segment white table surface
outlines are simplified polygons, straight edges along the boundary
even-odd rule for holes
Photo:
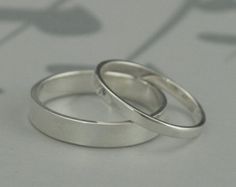
[[[150,186],[167,187],[171,186],[180,187],[213,187],[232,186],[236,185],[236,88],[236,1],[222,0],[154,0],[142,1],[130,0],[126,1],[98,0],[43,0],[39,1],[31,0],[1,0],[0,5],[0,147],[0,187],[49,187],[76,186],[97,187],[118,186],[137,187]],[[207,118],[206,128],[200,137],[191,142],[164,137],[160,137],[148,143],[133,147],[118,149],[96,149],[77,146],[56,141],[40,133],[31,126],[28,120],[29,106],[29,94],[31,86],[37,81],[50,74],[61,71],[92,68],[99,62],[111,58],[131,59],[143,64],[159,69],[167,74],[189,90],[200,100],[206,112]],[[94,105],[83,103],[85,110],[90,111],[93,106],[93,115],[99,114],[99,105]]]

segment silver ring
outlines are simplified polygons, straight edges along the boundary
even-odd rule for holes
[[[49,100],[64,96],[76,94],[96,94],[96,91],[94,85],[94,71],[87,70],[89,71],[80,71],[68,72],[54,75],[42,80],[33,86],[31,93],[32,98],[31,100],[30,121],[36,128],[45,134],[58,140],[70,143],[87,146],[96,147],[118,147],[136,145],[152,139],[159,134],[150,131],[137,125],[130,121],[110,122],[103,122],[79,119],[64,115],[52,110],[53,109],[48,108],[46,104]],[[132,101],[143,106],[153,115],[158,115],[166,107],[166,99],[162,92],[146,83],[135,80],[132,76],[124,74],[115,74],[117,75],[107,77],[111,85],[118,91],[123,91],[121,95],[129,101]],[[133,89],[126,89],[128,88],[140,89],[139,93],[133,95]]]
[[[191,138],[195,137],[199,135],[205,122],[205,115],[203,110],[201,106],[195,98],[189,93],[184,89],[177,84],[172,80],[161,73],[155,72],[140,65],[129,61],[119,60],[109,60],[100,63],[97,67],[95,73],[95,81],[97,89],[102,91],[100,95],[111,103],[117,108],[129,119],[135,122],[141,126],[151,131],[164,135],[173,137],[186,138]],[[190,111],[192,115],[194,122],[193,126],[174,125],[176,124],[169,123],[154,117],[140,110],[124,100],[120,96],[120,92],[111,88],[105,77],[107,75],[117,74],[118,72],[133,75],[136,79],[145,81],[152,85],[152,86],[157,87],[167,92],[174,97]],[[133,95],[139,92],[138,90],[133,90]]]

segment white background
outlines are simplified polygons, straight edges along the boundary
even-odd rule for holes
[[[183,187],[210,187],[235,186],[236,168],[236,153],[235,149],[236,139],[236,112],[235,108],[236,100],[236,28],[235,24],[236,16],[236,1],[224,0],[149,0],[145,1],[129,0],[125,1],[99,0],[68,0],[61,2],[50,0],[1,0],[0,5],[0,147],[0,187],[40,187],[83,186],[90,187],[153,186],[164,187],[168,186]],[[167,74],[189,90],[200,100],[206,112],[207,118],[206,128],[201,136],[193,141],[178,140],[166,137],[160,137],[148,143],[133,147],[118,149],[96,149],[77,146],[56,141],[40,133],[32,127],[28,121],[30,88],[36,82],[46,76],[61,71],[92,68],[99,62],[111,58],[121,58],[134,60],[142,64],[159,69]],[[84,105],[90,111],[91,105]]]

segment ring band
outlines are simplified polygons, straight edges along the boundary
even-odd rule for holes
[[[95,73],[95,83],[98,90],[102,90],[100,95],[106,100],[108,100],[117,108],[129,119],[135,122],[141,126],[149,130],[160,134],[169,136],[173,137],[186,138],[191,138],[195,137],[199,135],[205,122],[205,114],[201,106],[195,98],[189,93],[177,84],[172,80],[161,73],[155,72],[140,65],[129,61],[119,60],[109,60],[100,63],[97,67]],[[147,82],[151,85],[167,92],[178,100],[182,104],[192,113],[194,121],[194,125],[190,126],[185,126],[172,124],[151,116],[135,107],[131,104],[126,102],[120,97],[120,93],[110,87],[105,78],[106,74],[107,75],[117,74],[117,72],[129,74],[135,77],[140,80],[140,79]],[[138,93],[138,90],[134,90],[133,93],[134,94]]]
[[[80,71],[68,72],[54,75],[40,81],[32,88],[31,95],[32,99],[31,100],[30,121],[36,128],[45,134],[58,140],[70,143],[93,147],[118,147],[136,145],[152,139],[159,134],[150,131],[133,123],[132,121],[108,122],[93,121],[80,119],[75,118],[61,114],[47,107],[46,103],[50,100],[64,96],[78,94],[96,94],[96,90],[94,86],[94,71],[87,70],[89,71]],[[127,91],[122,92],[122,96],[128,100],[133,101],[143,106],[153,115],[158,115],[166,107],[166,99],[162,92],[146,83],[138,81],[131,76],[127,76],[126,74],[119,74],[107,77],[111,84],[118,91],[125,90]],[[139,93],[133,95],[133,89],[139,89]],[[124,89],[126,88],[132,88],[132,89]]]

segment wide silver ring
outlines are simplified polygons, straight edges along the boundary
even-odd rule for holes
[[[89,71],[77,71],[58,74],[51,76],[42,80],[32,87],[31,98],[30,121],[36,128],[45,134],[58,140],[74,144],[95,147],[118,147],[136,145],[152,139],[159,134],[148,130],[135,124],[131,121],[108,122],[94,121],[74,118],[54,111],[50,108],[48,108],[46,104],[49,100],[64,96],[79,94],[95,94],[94,79],[94,71],[87,70]],[[148,110],[150,115],[157,115],[162,112],[166,105],[166,98],[161,91],[144,82],[138,81],[129,75],[123,74],[115,74],[117,75],[106,76],[107,80],[117,91],[122,92],[121,96],[129,100],[137,103],[143,106]],[[139,90],[139,93],[133,94],[133,90]]]
[[[141,126],[151,131],[164,135],[173,137],[184,138],[191,138],[195,137],[199,135],[203,127],[205,120],[205,114],[201,106],[197,100],[188,92],[172,80],[166,76],[159,72],[155,72],[140,65],[129,61],[119,60],[109,60],[100,63],[97,67],[95,73],[95,83],[99,94],[107,101],[120,110],[120,112],[126,116],[129,119],[135,122]],[[150,115],[140,110],[124,100],[120,95],[122,93],[112,89],[104,76],[122,73],[128,74],[134,77],[139,80],[147,81],[150,85],[159,88],[167,92],[174,97],[190,111],[194,120],[194,124],[191,126],[176,125],[171,123],[166,122]],[[139,93],[139,90],[133,90],[133,94]]]

